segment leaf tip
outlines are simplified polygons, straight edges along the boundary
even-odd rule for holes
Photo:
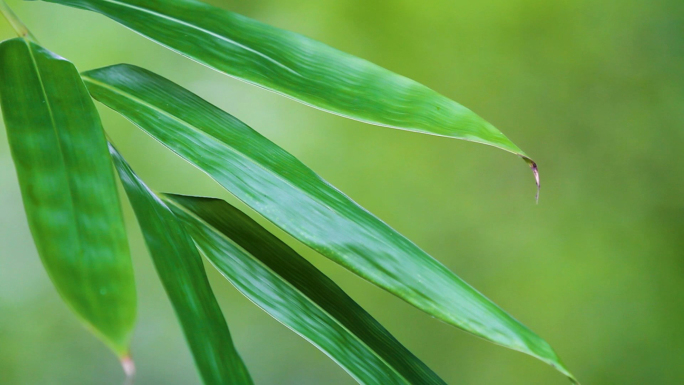
[[[537,164],[535,162],[528,158],[525,157],[523,158],[530,167],[532,170],[535,180],[537,189],[535,197],[535,200],[537,204],[539,203],[540,187],[541,189],[540,182],[540,177]]]
[[[531,167],[534,175],[537,188],[536,194],[535,196],[535,200],[537,204],[539,203],[539,199],[540,189],[541,188],[540,183],[540,178],[538,168],[536,164],[537,163],[532,162]]]
[[[129,354],[127,354],[121,358],[120,361],[123,370],[125,374],[127,379],[126,384],[132,384],[132,381],[135,375],[136,371],[135,365],[133,360]]]
[[[572,384],[577,385],[581,385],[579,381],[577,379],[560,361],[561,360],[558,360],[554,362],[549,362],[550,365],[568,378]]]

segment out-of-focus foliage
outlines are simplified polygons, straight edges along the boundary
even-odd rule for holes
[[[544,184],[540,204],[535,206],[528,171],[506,153],[470,144],[374,127],[325,114],[230,79],[180,57],[96,15],[48,4],[8,1],[47,48],[68,58],[84,70],[124,61],[150,68],[185,86],[254,127],[430,253],[551,343],[580,380],[594,384],[683,383],[684,334],[680,326],[684,320],[684,177],[684,3],[678,0],[577,1],[505,0],[466,1],[294,0],[212,1],[221,6],[274,25],[299,32],[410,77],[466,105],[498,127],[539,162]],[[121,383],[118,363],[76,323],[51,286],[32,245],[5,136],[0,134],[0,366],[0,383]],[[533,359],[486,343],[434,320],[284,237],[288,242],[331,277],[449,384],[564,384],[567,380]],[[255,307],[212,271],[209,275],[241,353],[257,384],[353,384],[353,380],[321,353]],[[130,232],[140,295],[139,323],[132,348],[141,363],[137,384],[187,384],[199,381],[179,326],[158,282],[139,232]],[[235,203],[222,189],[116,115],[101,108],[105,124],[129,161],[155,190],[217,196]],[[0,22],[0,38],[13,38],[13,32]],[[132,211],[125,207],[129,225],[135,226]]]

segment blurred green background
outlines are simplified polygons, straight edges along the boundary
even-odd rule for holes
[[[123,62],[144,66],[179,83],[243,120],[300,159],[348,195],[397,229],[550,342],[583,384],[684,384],[684,2],[680,0],[425,0],[213,0],[214,4],[274,25],[308,35],[421,82],[467,106],[490,121],[539,162],[543,186],[540,203],[535,206],[533,177],[522,161],[502,151],[480,145],[375,127],[326,114],[222,75],[176,55],[101,16],[47,3],[8,1],[46,47],[73,61],[82,70]],[[82,328],[58,297],[41,266],[26,223],[5,134],[0,135],[0,384],[121,384],[124,377],[114,356]],[[429,317],[276,232],[341,285],[353,297],[450,384],[567,384],[567,379],[530,357],[489,344]],[[209,275],[238,346],[257,384],[353,384],[353,380],[323,354],[251,304],[214,271]],[[199,378],[170,305],[152,267],[130,208],[125,202],[139,292],[139,320],[132,347],[139,373],[136,384],[199,384]],[[130,163],[156,190],[231,198],[216,184],[112,112],[101,107],[105,127]],[[6,24],[0,21],[0,39],[14,36]]]

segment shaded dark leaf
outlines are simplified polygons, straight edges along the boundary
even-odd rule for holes
[[[362,384],[445,384],[440,378],[405,348],[385,329],[329,279],[294,251],[247,216],[227,203],[216,199],[169,195],[165,199],[174,211],[184,222],[203,253],[230,282],[252,301],[282,323],[309,341],[327,354]]]
[[[137,176],[111,143],[109,149],[125,189],[135,212],[156,269],[178,317],[195,360],[205,384],[253,384],[248,372],[233,344],[228,327],[210,286],[199,254],[192,240],[176,217],[169,209]]]

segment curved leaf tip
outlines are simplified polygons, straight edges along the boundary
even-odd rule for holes
[[[535,200],[538,205],[539,199],[541,185],[540,187],[540,177],[537,164],[531,159],[527,157],[523,157],[523,160],[529,165],[532,170],[534,176],[537,189],[535,199]]]

